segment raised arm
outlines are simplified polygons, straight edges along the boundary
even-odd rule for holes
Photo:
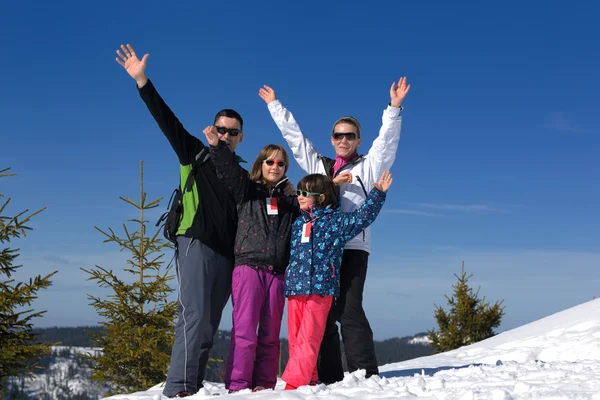
[[[341,213],[340,222],[342,230],[348,241],[356,236],[373,223],[381,210],[385,201],[387,191],[391,185],[392,181],[392,176],[389,171],[385,171],[377,184],[373,183],[374,187],[370,192],[365,201],[358,209],[352,212],[347,212]]]
[[[145,54],[140,61],[132,46],[128,44],[127,46],[121,44],[121,49],[116,51],[118,56],[116,60],[136,82],[140,95],[163,133],[167,138],[177,155],[182,165],[189,165],[204,146],[200,140],[189,133],[160,96],[152,83],[145,74],[146,65],[149,54]]]
[[[374,141],[368,153],[370,161],[371,175],[373,180],[377,180],[383,171],[391,169],[396,156],[400,135],[402,118],[400,114],[402,109],[401,105],[404,98],[410,89],[410,85],[406,83],[406,78],[404,77],[397,82],[393,82],[390,91],[390,105],[384,110],[382,118],[382,124],[378,136]]]
[[[211,148],[211,159],[216,170],[219,179],[232,195],[237,204],[241,204],[247,197],[248,190],[251,183],[249,176],[248,171],[241,167],[237,158],[224,141],[219,141],[215,126],[209,126],[203,131]]]
[[[303,170],[307,173],[318,173],[323,172],[320,166],[320,162],[317,151],[310,140],[303,134],[293,115],[277,100],[275,91],[265,84],[259,91],[259,95],[265,102],[274,121],[278,127],[291,150],[295,159]]]

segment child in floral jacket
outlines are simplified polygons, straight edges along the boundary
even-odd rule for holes
[[[327,318],[333,299],[339,296],[340,276],[340,268],[345,243],[357,235],[374,222],[384,203],[387,191],[392,183],[391,173],[386,171],[370,193],[361,207],[353,212],[339,212],[333,181],[326,176],[319,174],[306,175],[298,184],[298,200],[302,213],[293,223],[291,240],[290,263],[286,271],[285,284],[285,294],[288,298],[288,336],[290,357],[282,378],[286,383],[285,390],[291,390],[318,381],[317,360]]]

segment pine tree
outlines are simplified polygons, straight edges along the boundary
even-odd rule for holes
[[[450,297],[446,296],[449,308],[448,313],[440,306],[435,305],[435,316],[440,332],[433,330],[428,331],[432,347],[436,353],[448,351],[486,339],[495,335],[493,329],[499,326],[505,309],[501,305],[503,300],[492,305],[485,298],[479,299],[479,289],[475,292],[469,287],[468,282],[472,275],[466,275],[463,262],[461,276],[455,275],[458,281],[454,286],[454,295]]]
[[[35,311],[31,307],[39,291],[52,285],[51,278],[57,271],[43,277],[39,275],[34,278],[30,278],[28,282],[18,282],[11,276],[23,265],[13,265],[19,254],[20,249],[7,247],[0,249],[0,399],[7,388],[8,377],[25,375],[29,377],[36,368],[35,360],[39,359],[50,352],[49,343],[36,343],[36,335],[33,330],[32,320],[41,317],[47,311]],[[5,211],[12,198],[7,198],[4,202],[0,202],[0,244],[4,245],[12,240],[26,237],[26,232],[32,230],[27,225],[32,217],[43,211],[46,207],[31,213],[27,210],[21,211],[15,216],[6,216]],[[7,173],[9,167],[0,171],[0,179],[16,175]],[[0,198],[5,196],[0,193]]]
[[[170,243],[159,237],[160,229],[151,236],[146,235],[145,211],[159,206],[160,198],[147,203],[143,185],[143,160],[140,165],[140,203],[127,198],[119,198],[139,210],[139,219],[127,220],[135,225],[137,230],[133,232],[123,223],[124,237],[118,237],[111,228],[107,231],[94,227],[106,237],[105,242],[115,244],[131,253],[131,257],[122,269],[130,279],[124,279],[111,270],[100,266],[88,270],[81,268],[91,276],[87,280],[96,281],[100,287],[109,288],[112,293],[105,299],[87,294],[100,316],[104,317],[102,334],[93,334],[93,340],[96,346],[103,348],[102,353],[96,356],[88,355],[93,367],[92,380],[102,384],[107,383],[112,389],[110,394],[143,390],[164,381],[174,338],[175,319],[177,311],[176,302],[166,299],[173,290],[167,283],[173,278],[170,264],[163,269],[164,250],[171,247]]]

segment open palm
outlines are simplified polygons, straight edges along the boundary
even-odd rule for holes
[[[407,84],[406,77],[401,77],[397,84],[393,81],[390,91],[391,105],[395,107],[400,107],[403,100],[410,89],[410,84]]]
[[[116,51],[118,56],[116,60],[120,65],[124,67],[130,76],[137,81],[143,81],[146,79],[145,72],[146,64],[149,54],[144,55],[141,60],[137,56],[135,51],[131,45],[127,44],[128,45],[121,45],[121,49]]]
[[[263,88],[259,88],[259,96],[264,100],[267,105],[276,100],[277,100],[276,94],[274,90],[270,87],[264,84]]]
[[[373,183],[376,189],[382,192],[387,192],[389,189],[393,181],[391,172],[389,171],[384,171],[378,183]]]

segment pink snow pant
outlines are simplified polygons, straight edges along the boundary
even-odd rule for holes
[[[225,376],[225,385],[227,389],[234,390],[252,389],[259,386],[270,389],[274,388],[277,380],[278,366],[280,351],[280,331],[285,302],[284,291],[284,274],[275,275],[262,269],[245,265],[234,267],[232,279],[233,326]]]
[[[328,314],[333,300],[333,296],[324,296],[314,294],[305,296],[288,296],[288,327],[289,359],[282,378],[286,383],[297,388],[318,381],[317,362],[320,347],[323,337]]]

